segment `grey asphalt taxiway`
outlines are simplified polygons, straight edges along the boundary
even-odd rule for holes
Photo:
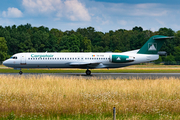
[[[96,79],[133,79],[131,78],[140,79],[152,79],[165,78],[163,77],[169,78],[173,77],[174,78],[180,78],[180,73],[93,73],[89,76],[88,76],[84,73],[23,73],[23,75],[22,76],[39,75],[57,76],[62,77],[74,77],[79,78],[77,77],[82,77],[86,79],[93,79],[91,78]],[[0,75],[13,75],[19,77],[17,76],[21,76],[17,73],[0,73]]]

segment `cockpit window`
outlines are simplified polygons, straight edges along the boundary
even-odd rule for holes
[[[16,56],[12,56],[12,57],[9,58],[11,59],[17,59],[17,57]]]

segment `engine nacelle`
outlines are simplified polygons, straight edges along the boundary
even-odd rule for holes
[[[131,62],[135,60],[135,57],[123,55],[110,55],[110,62],[117,63],[124,63]]]

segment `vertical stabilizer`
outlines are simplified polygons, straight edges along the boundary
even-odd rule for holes
[[[165,41],[166,39],[170,39],[174,37],[163,36],[161,35],[154,35],[156,36],[152,36],[141,48],[137,53],[140,54],[157,54],[160,49]]]

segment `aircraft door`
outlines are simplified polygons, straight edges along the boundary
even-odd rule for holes
[[[26,57],[27,56],[23,55],[21,57],[21,63],[19,64],[23,65],[26,65]]]

